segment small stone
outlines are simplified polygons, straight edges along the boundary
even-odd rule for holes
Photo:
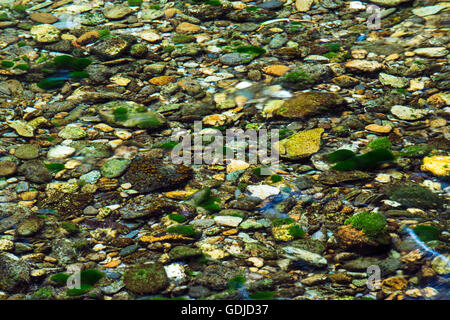
[[[397,105],[393,106],[392,105],[390,112],[395,116],[400,119],[405,120],[417,120],[421,119],[427,115],[428,111],[425,109],[416,109],[405,106]]]
[[[219,59],[222,64],[230,66],[235,66],[248,63],[253,59],[252,55],[248,53],[241,53],[233,52],[235,53],[230,53],[222,55]]]
[[[84,138],[86,136],[86,132],[81,128],[77,126],[67,126],[59,132],[58,135],[59,136],[64,139],[68,139],[75,140]]]
[[[25,144],[20,146],[16,149],[14,154],[17,158],[25,160],[36,159],[39,155],[39,146],[35,144]]]
[[[10,240],[4,239],[0,239],[0,251],[11,251],[14,247],[14,242]]]
[[[379,75],[379,79],[380,81],[383,85],[387,85],[396,88],[403,88],[407,86],[409,82],[410,81],[406,78],[398,77],[384,73],[380,73]]]
[[[438,176],[449,176],[450,174],[450,156],[440,156],[434,155],[436,156],[428,156],[423,159],[423,165],[421,166],[421,170],[425,171],[429,171]]]
[[[109,159],[111,160],[107,160],[101,168],[101,175],[107,178],[112,178],[119,177],[127,168],[131,161],[127,159]]]
[[[152,43],[158,42],[162,40],[162,36],[159,34],[155,32],[150,31],[146,31],[139,34],[139,37],[144,40],[149,42]]]
[[[34,37],[37,42],[44,43],[50,43],[58,41],[60,38],[60,30],[56,27],[50,24],[41,24],[39,25],[33,26],[30,30],[30,32]]]
[[[154,77],[149,80],[150,85],[151,84],[160,86],[165,85],[169,83],[176,82],[176,77],[172,76],[160,76],[158,77]]]
[[[284,65],[269,65],[271,66],[264,67],[262,70],[264,73],[275,76],[281,76],[288,72],[290,68]]]
[[[276,195],[280,193],[279,189],[275,187],[267,185],[251,185],[253,186],[248,186],[248,190],[251,194],[251,196],[259,198],[264,200],[265,199],[273,195]]]
[[[383,65],[380,63],[375,61],[359,60],[352,60],[348,62],[347,62],[345,66],[348,69],[355,71],[372,72],[377,71],[383,68]]]
[[[447,255],[441,255],[443,256],[438,256],[432,260],[431,265],[433,270],[439,274],[442,275],[446,275],[450,273],[450,266],[449,259],[450,257]]]
[[[428,57],[443,57],[449,54],[449,51],[444,47],[429,47],[427,48],[419,48],[414,50],[415,53],[419,55],[422,55]]]
[[[305,12],[309,11],[314,1],[315,0],[296,0],[295,5],[296,9],[301,12]]]
[[[8,126],[9,126],[15,130],[20,136],[29,137],[33,137],[34,135],[34,129],[36,129],[25,121],[21,120],[14,120],[16,121],[7,122]]]
[[[243,170],[247,169],[250,165],[250,164],[242,160],[238,160],[232,159],[228,165],[227,164],[226,172],[228,173],[239,170]]]
[[[0,176],[7,176],[11,175],[15,173],[17,169],[17,165],[15,162],[8,160],[2,160],[4,161],[0,161]]]
[[[197,25],[191,23],[185,22],[181,22],[176,28],[176,32],[183,34],[193,34],[198,33],[201,29],[201,27]]]
[[[58,18],[52,14],[50,13],[38,12],[34,12],[28,16],[30,17],[29,18],[34,21],[39,23],[46,24],[52,24],[58,21]]]
[[[299,132],[287,138],[275,143],[275,150],[277,150],[281,157],[295,160],[307,157],[319,151],[321,142],[321,136],[324,131],[324,128],[318,128]]]
[[[310,252],[309,251],[290,246],[288,246],[281,248],[284,252],[283,256],[291,260],[296,261],[301,261],[301,262],[309,264],[309,265],[321,268],[326,266],[327,264],[327,260],[323,257],[321,255]]]
[[[103,14],[104,14],[106,18],[113,20],[121,19],[134,11],[130,7],[122,5],[115,5],[107,7],[103,10]]]
[[[216,216],[214,219],[215,223],[219,225],[231,227],[236,227],[241,223],[243,219],[241,217],[231,216]]]
[[[71,147],[62,145],[59,145],[52,148],[48,151],[47,157],[50,159],[64,159],[75,153],[76,149]]]
[[[393,129],[392,126],[388,125],[383,125],[372,124],[368,125],[364,128],[367,130],[378,133],[388,133]]]
[[[436,14],[437,13],[443,9],[444,9],[448,6],[444,5],[441,5],[437,4],[439,5],[428,6],[416,8],[412,10],[413,13],[418,16],[423,17]]]

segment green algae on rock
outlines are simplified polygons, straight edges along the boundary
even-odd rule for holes
[[[169,285],[169,281],[165,270],[163,266],[159,263],[151,263],[147,264],[136,266],[130,269],[125,273],[124,278],[125,287],[135,293],[140,294],[152,294],[157,293],[165,289]]]
[[[321,136],[324,131],[323,127],[299,132],[291,136],[276,143],[274,147],[278,152],[280,156],[288,159],[295,160],[307,157],[319,151],[321,143]]]
[[[151,192],[155,190],[174,188],[185,184],[193,177],[193,169],[182,164],[177,165],[169,163],[165,165],[161,160],[147,157],[137,157],[131,161],[127,171],[122,177],[123,182],[130,182],[135,190],[142,192]]]
[[[144,129],[158,129],[166,125],[166,121],[163,116],[156,112],[147,110],[146,106],[130,101],[112,101],[98,106],[97,109],[101,118],[108,123],[112,125],[119,125],[125,127],[134,127]]]
[[[383,215],[379,213],[373,212],[364,211],[357,214],[345,220],[345,224],[351,224],[355,228],[361,230],[368,236],[372,238],[376,237],[380,234],[385,231],[387,226],[386,219]]]
[[[381,165],[381,164],[393,161],[395,158],[391,151],[384,149],[376,149],[367,153],[357,156],[350,150],[339,150],[328,155],[330,162],[339,162],[331,168],[339,171],[362,170],[367,170],[374,169]],[[341,161],[337,159],[344,159]]]
[[[345,100],[337,94],[333,93],[311,92],[305,92],[297,95],[297,96],[290,98],[277,110],[276,114],[281,117],[286,118],[306,118],[318,114],[336,111],[345,104]]]

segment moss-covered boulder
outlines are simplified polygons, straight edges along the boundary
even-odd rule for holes
[[[146,157],[138,157],[132,160],[126,173],[122,177],[123,182],[130,182],[135,190],[142,192],[150,192],[156,190],[174,188],[182,185],[192,178],[193,172],[191,168],[181,164],[177,165],[170,163],[166,164],[157,159]]]
[[[332,111],[336,111],[345,104],[345,100],[341,96],[334,93],[310,92],[303,92],[285,101],[285,102],[276,112],[277,115],[284,118],[306,118],[317,114],[326,113]]]
[[[390,199],[398,202],[407,207],[411,207],[425,209],[438,208],[442,208],[443,202],[437,194],[433,193],[430,189],[414,184],[401,184],[399,185],[393,185],[387,189],[387,192],[386,192]]]
[[[147,264],[136,266],[130,269],[125,273],[124,278],[125,287],[129,290],[138,294],[154,294],[159,292],[165,289],[169,285],[169,281],[166,272],[162,264],[156,263]]]

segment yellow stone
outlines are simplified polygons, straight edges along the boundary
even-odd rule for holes
[[[195,193],[197,191],[191,191],[179,190],[175,190],[177,191],[172,191],[164,193],[164,196],[168,197],[166,198],[181,200],[185,199]]]
[[[429,157],[425,157],[423,160],[423,165],[421,166],[421,170],[425,171],[429,171],[436,175],[441,176],[446,176],[450,175],[450,156],[431,156]]]
[[[149,80],[150,84],[157,85],[165,85],[169,83],[174,82],[176,81],[176,77],[172,76],[157,76],[159,77],[155,77]]]
[[[379,133],[389,133],[392,129],[392,127],[388,125],[380,126],[382,125],[373,124],[369,124],[371,125],[368,125],[364,128],[367,130]]]
[[[265,67],[261,70],[265,73],[275,76],[281,76],[288,72],[290,68],[284,65],[271,65],[266,67]]]
[[[161,40],[162,38],[163,37],[159,34],[155,32],[151,31],[146,31],[148,32],[143,32],[139,34],[139,37],[142,39],[151,43],[157,42]]]
[[[189,34],[198,33],[201,29],[201,27],[197,25],[186,22],[181,22],[176,28],[176,32],[183,34]]]
[[[226,122],[227,118],[225,115],[221,114],[212,114],[214,115],[209,115],[204,117],[203,120],[203,124],[207,125],[216,126],[223,126]]]
[[[244,170],[248,168],[251,165],[246,162],[242,160],[234,160],[233,158],[227,166],[226,171],[228,173],[239,170]]]
[[[287,138],[275,143],[275,150],[278,150],[281,157],[288,158],[294,160],[304,158],[309,156],[319,151],[320,147],[321,137],[324,131],[324,128],[314,128],[316,129],[307,130],[299,132]]]

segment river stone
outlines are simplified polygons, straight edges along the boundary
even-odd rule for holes
[[[43,221],[40,217],[36,216],[32,216],[22,221],[17,227],[16,231],[19,236],[26,237],[31,236],[35,234],[40,230],[43,225]]]
[[[58,135],[59,136],[64,139],[70,139],[75,140],[84,138],[86,136],[86,132],[81,128],[76,126],[67,126],[59,132]]]
[[[305,118],[317,114],[335,110],[344,105],[345,103],[344,99],[340,96],[333,93],[311,92],[304,92],[286,100],[284,104],[276,111],[276,114],[284,118]]]
[[[384,73],[380,73],[379,75],[379,79],[382,85],[390,86],[396,88],[403,88],[407,86],[409,82],[409,79],[401,77],[397,77],[389,74]]]
[[[286,258],[294,261],[298,261],[316,267],[321,268],[327,266],[327,260],[323,257],[321,255],[317,254],[298,248],[291,246],[287,246],[282,248],[284,253],[282,255]]]
[[[112,125],[116,125],[133,128],[134,127],[145,129],[157,129],[166,125],[166,121],[163,116],[156,112],[147,110],[146,106],[130,101],[110,101],[110,102],[100,105],[97,108],[100,116],[103,120]]]
[[[18,168],[18,173],[25,176],[28,181],[39,184],[43,183],[47,183],[52,180],[52,176],[42,161],[36,159],[27,161]]]
[[[114,178],[118,177],[123,174],[123,173],[128,167],[131,161],[128,159],[110,159],[105,162],[101,168],[101,172],[103,177],[110,178]]]
[[[37,158],[39,155],[39,146],[35,144],[25,144],[20,146],[15,150],[15,151],[14,155],[18,158],[24,160],[29,160]]]
[[[421,119],[427,115],[428,111],[425,109],[415,109],[410,107],[398,105],[394,105],[396,106],[392,106],[390,112],[395,116],[400,119],[405,120],[417,120]]]
[[[50,24],[42,24],[34,26],[30,29],[31,36],[32,34],[33,36],[37,42],[44,43],[50,43],[58,41],[60,38],[60,30],[56,27]]]
[[[226,65],[233,66],[250,63],[249,62],[254,58],[251,54],[247,53],[229,53],[221,56],[219,59],[221,63]]]
[[[416,54],[424,56],[433,58],[434,57],[443,57],[449,54],[449,51],[444,47],[430,47],[426,48],[419,48],[414,50],[414,51]]]
[[[299,132],[287,138],[275,143],[274,147],[278,152],[281,157],[287,158],[293,160],[304,158],[309,156],[319,151],[321,143],[321,136],[324,131],[324,128],[318,128]]]
[[[183,185],[192,178],[193,172],[191,168],[181,164],[163,163],[157,159],[145,157],[138,157],[132,160],[126,173],[122,177],[123,183],[130,182],[133,188],[134,189],[140,192],[150,192],[161,189],[166,189],[178,187]]]
[[[15,173],[17,169],[17,165],[14,161],[8,160],[4,160],[0,161],[0,176],[7,176],[11,175]]]
[[[23,261],[16,256],[10,253],[0,253],[0,290],[2,290],[13,293],[17,293],[26,290],[31,280],[30,277],[31,267],[24,261]]]
[[[127,289],[133,292],[140,294],[152,294],[157,293],[165,289],[169,285],[169,281],[165,270],[163,266],[159,263],[151,263],[134,267],[130,269],[125,273],[123,281]]]
[[[116,20],[121,19],[134,11],[129,6],[121,5],[114,5],[108,7],[103,10],[103,13],[107,19]]]

